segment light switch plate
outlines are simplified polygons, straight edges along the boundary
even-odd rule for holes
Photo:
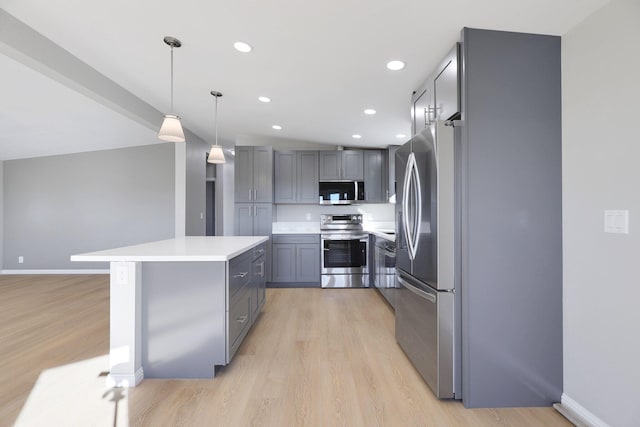
[[[629,234],[629,210],[604,210],[604,231],[608,233],[625,234]]]

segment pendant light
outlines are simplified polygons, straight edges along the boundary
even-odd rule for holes
[[[170,36],[166,36],[163,41],[171,47],[171,107],[170,114],[166,114],[157,137],[161,140],[169,142],[185,142],[185,138],[181,123],[180,117],[174,114],[173,91],[173,49],[181,47],[181,42],[177,39]]]
[[[210,91],[211,95],[215,97],[215,114],[214,118],[215,132],[215,144],[211,148],[207,161],[210,163],[218,164],[222,164],[226,162],[223,151],[222,146],[218,145],[217,136],[217,122],[218,102],[218,98],[223,96],[222,93],[215,91]]]

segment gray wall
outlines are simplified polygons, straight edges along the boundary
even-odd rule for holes
[[[3,269],[72,269],[107,268],[106,263],[71,263],[68,258],[73,254],[174,237],[174,144],[157,144],[148,146],[8,161],[4,161],[4,197],[3,204],[4,228]],[[18,256],[24,256],[24,264],[18,264]]]
[[[639,337],[640,315],[640,277],[637,264],[640,251],[640,198],[638,188],[640,182],[638,125],[640,90],[640,56],[637,51],[640,40],[640,2],[636,0],[615,0],[563,35],[563,157],[564,325],[564,385],[563,406],[568,397],[611,426],[640,426],[640,341]],[[629,209],[630,235],[603,233],[603,212],[607,209]]]
[[[4,162],[0,160],[0,270],[4,269],[3,268],[3,245],[4,247],[3,231],[4,227],[3,226],[4,222],[3,217],[4,206],[3,199],[3,168]]]

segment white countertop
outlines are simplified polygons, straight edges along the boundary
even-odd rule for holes
[[[389,241],[395,242],[395,230],[391,229],[379,229],[375,230],[367,230],[370,234],[374,234],[375,236],[380,237]],[[392,232],[394,234],[388,234],[388,232]]]
[[[268,240],[267,236],[189,236],[111,249],[74,255],[71,256],[71,261],[186,261],[226,261]]]

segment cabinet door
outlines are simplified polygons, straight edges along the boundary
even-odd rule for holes
[[[272,147],[263,146],[265,147],[253,147],[253,176],[254,202],[264,202],[273,203],[273,151]]]
[[[258,315],[261,308],[265,301],[265,290],[266,258],[264,255],[253,261],[252,266],[251,290],[252,296],[251,304],[252,310],[252,323]]]
[[[435,115],[438,120],[447,120],[457,115],[460,111],[459,84],[458,59],[458,43],[446,57],[440,69],[438,74],[435,78],[434,87],[434,95]]]
[[[234,172],[235,178],[234,187],[235,185],[235,202],[248,202],[253,201],[254,194],[253,187],[253,147],[237,146],[236,148]]]
[[[320,180],[334,180],[341,179],[341,169],[342,165],[341,156],[342,151],[319,151],[319,174]]]
[[[365,195],[365,201],[380,203],[384,201],[383,189],[384,187],[383,173],[384,169],[383,164],[383,153],[379,150],[366,150],[364,153],[364,173]]]
[[[253,227],[254,205],[251,203],[236,203],[234,211],[235,220],[234,227],[234,234],[237,236],[253,236]]]
[[[295,260],[296,244],[272,244],[272,250],[273,254],[272,259],[272,280],[275,282],[279,282],[283,283],[288,282],[295,282],[296,278],[296,264]]]
[[[385,178],[387,178],[386,187],[386,202],[396,202],[396,186],[397,186],[395,174],[395,154],[399,146],[391,146],[387,149],[386,170]]]
[[[364,153],[362,150],[343,150],[342,153],[342,179],[349,180],[358,180],[360,181],[364,179],[363,157]]]
[[[317,204],[319,200],[319,165],[318,152],[314,151],[299,151],[297,154],[297,194],[296,201],[299,203],[306,203]]]
[[[320,282],[320,244],[296,244],[296,278],[298,282]]]
[[[275,203],[295,203],[297,198],[296,195],[297,170],[296,166],[297,162],[297,154],[293,151],[275,151],[274,162],[274,193]]]
[[[413,114],[413,135],[420,133],[425,128],[430,124],[433,119],[432,115],[433,111],[432,98],[432,92],[433,82],[431,81],[422,88],[414,99],[412,112]]]
[[[273,205],[270,203],[255,203],[253,211],[253,235],[258,236],[270,236],[272,233],[273,211]]]

